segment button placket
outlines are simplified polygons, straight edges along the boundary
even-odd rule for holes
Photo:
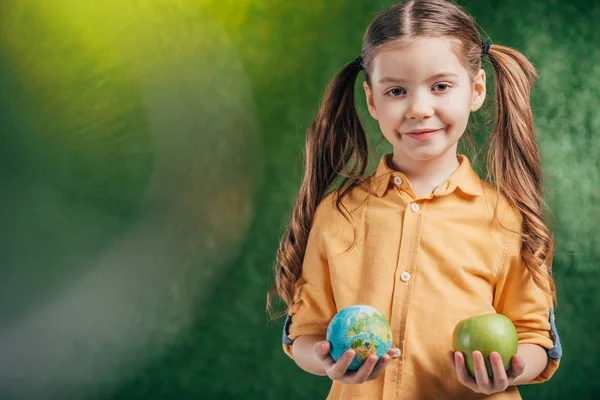
[[[407,182],[404,190],[410,198],[406,203],[404,211],[405,216],[402,228],[402,235],[395,273],[395,285],[402,285],[404,290],[394,290],[390,321],[392,328],[392,334],[396,341],[395,348],[404,348],[409,305],[411,300],[411,294],[413,287],[411,270],[414,274],[418,273],[416,267],[422,216],[421,207],[415,199],[414,191]],[[402,389],[402,371],[404,367],[403,351],[398,354],[397,362],[385,375],[384,398],[392,398],[396,396],[398,391]]]

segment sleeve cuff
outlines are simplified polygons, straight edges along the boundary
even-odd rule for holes
[[[289,339],[288,334],[289,336],[289,327],[291,323],[291,317],[289,313],[288,313],[284,324],[283,331],[282,340],[283,344],[288,345],[289,345],[293,344],[293,340]]]
[[[559,335],[555,323],[555,319],[554,310],[552,307],[550,310],[550,316],[549,318],[551,326],[551,336],[554,344],[553,348],[547,350],[548,358],[553,361],[559,361],[562,356],[562,347]]]
[[[289,327],[291,323],[291,317],[289,313],[288,313],[283,327],[282,338],[282,344],[284,352],[291,358],[293,359],[292,350],[292,345],[294,341],[292,340],[288,337],[289,333]]]
[[[554,309],[550,308],[549,320],[551,329],[550,332],[550,337],[552,344],[552,348],[549,348],[547,338],[544,337],[543,340],[535,340],[531,339],[522,341],[525,343],[532,343],[537,344],[545,348],[548,359],[547,367],[542,371],[540,375],[529,383],[532,384],[545,382],[551,378],[560,365],[560,360],[562,356],[562,348],[559,335],[555,323]]]
[[[290,329],[292,322],[292,316],[288,313],[283,327],[282,338],[282,346],[284,351],[289,357],[293,359],[292,350],[292,346],[295,339],[300,336],[312,334],[325,336],[327,327],[327,325],[324,326],[316,324],[309,324],[298,326],[294,326],[292,334],[290,333]]]

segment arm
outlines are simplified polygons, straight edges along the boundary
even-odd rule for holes
[[[506,316],[513,322],[517,331],[518,343],[517,354],[512,358],[509,370],[505,372],[503,362],[498,353],[492,352],[489,357],[494,377],[490,382],[482,354],[477,351],[473,353],[475,379],[469,375],[464,364],[464,355],[457,353],[449,353],[450,363],[460,382],[476,392],[490,394],[505,390],[510,385],[541,383],[550,379],[558,367],[562,353],[559,337],[554,324],[553,304],[551,296],[536,285],[527,267],[523,264],[521,254],[521,244],[522,220],[519,219],[511,233],[506,236],[504,246],[500,260],[500,269],[494,285],[493,305],[497,312]]]
[[[311,337],[316,336],[325,338],[328,325],[337,312],[330,275],[329,264],[322,237],[322,225],[328,223],[328,215],[323,213],[324,208],[320,205],[316,212],[312,227],[310,231],[304,256],[301,273],[295,284],[293,304],[289,306],[288,314],[283,329],[283,350],[293,360],[298,353],[302,359],[298,365],[304,370],[305,361],[311,349],[306,343],[295,343],[296,340],[304,336]],[[312,372],[309,365],[307,372]],[[309,339],[303,337],[302,342]],[[318,340],[314,339],[313,345]]]
[[[539,345],[533,344],[519,344],[517,354],[521,358],[522,358],[525,364],[525,368],[522,374],[515,378],[511,385],[516,385],[527,384],[536,378],[546,369],[548,362],[548,357],[545,349]]]
[[[326,332],[330,322],[337,312],[330,275],[327,257],[321,242],[322,238],[320,233],[323,222],[322,207],[317,210],[309,236],[306,250],[304,255],[301,275],[295,285],[295,291],[294,302],[290,307],[286,321],[283,328],[282,343],[283,349],[287,355],[291,357],[301,369],[315,375],[322,376],[327,376],[331,379],[347,384],[357,384],[376,379],[381,375],[393,357],[397,357],[398,349],[392,349],[379,360],[374,354],[369,357],[357,371],[346,371],[356,354],[353,350],[347,350],[337,362],[330,355],[331,344],[326,340]]]
[[[553,301],[549,293],[538,287],[522,258],[522,219],[518,213],[518,218],[512,225],[512,231],[505,236],[504,248],[499,263],[500,270],[495,282],[494,291],[493,305],[497,312],[506,316],[513,321],[517,331],[518,339],[518,356],[527,366],[522,376],[517,377],[515,384],[541,383],[549,380],[558,368],[560,356],[560,341],[554,324]],[[541,354],[545,353],[545,359]]]
[[[292,346],[292,350],[293,358],[297,365],[303,370],[318,376],[327,376],[323,363],[314,351],[314,346],[317,342],[325,340],[325,336],[319,335],[303,335],[296,338]]]

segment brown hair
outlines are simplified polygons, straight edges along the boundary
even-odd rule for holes
[[[354,86],[361,66],[353,61],[336,74],[329,84],[317,114],[307,131],[304,176],[292,213],[291,223],[283,235],[277,252],[275,267],[276,283],[267,293],[267,309],[274,318],[284,315],[293,304],[296,282],[301,274],[304,254],[316,209],[337,178],[344,178],[334,194],[337,209],[342,212],[342,199],[352,189],[366,180],[364,176],[369,150],[367,138],[354,103]],[[488,141],[487,178],[523,216],[522,257],[536,284],[556,300],[556,291],[551,266],[554,249],[553,235],[545,220],[542,176],[530,102],[530,91],[538,75],[529,60],[517,50],[498,45],[491,45],[487,54],[494,68],[495,92],[495,123]],[[472,17],[451,1],[435,0],[409,0],[394,5],[380,12],[368,27],[363,39],[362,60],[366,83],[371,87],[370,75],[371,63],[378,49],[393,41],[414,39],[420,37],[445,37],[453,39],[455,53],[473,81],[482,64],[481,57],[482,41]],[[278,295],[289,308],[281,314],[273,315],[273,295]]]

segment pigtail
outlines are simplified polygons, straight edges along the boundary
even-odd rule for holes
[[[267,297],[267,310],[274,319],[286,314],[293,303],[294,298],[295,284],[301,275],[303,260],[312,223],[319,204],[338,177],[344,178],[336,192],[337,196],[336,205],[340,211],[341,200],[352,188],[358,184],[367,166],[368,150],[368,141],[355,106],[354,89],[357,76],[361,69],[360,60],[358,59],[343,68],[332,80],[326,90],[320,107],[307,132],[306,141],[304,176],[292,212],[291,222],[282,237],[276,254],[275,271],[276,284],[270,288]],[[277,294],[286,304],[288,309],[279,315],[274,315],[272,300]]]
[[[534,67],[524,55],[513,49],[493,44],[487,53],[494,68],[496,117],[493,131],[490,137],[490,145],[488,155],[488,180],[495,183],[497,190],[505,196],[511,204],[519,209],[523,217],[523,235],[522,254],[523,260],[537,285],[552,296],[553,301],[556,302],[556,289],[551,268],[554,249],[554,241],[552,232],[546,222],[544,210],[549,209],[543,199],[543,184],[539,153],[536,141],[533,118],[530,103],[530,91],[538,75]]]

